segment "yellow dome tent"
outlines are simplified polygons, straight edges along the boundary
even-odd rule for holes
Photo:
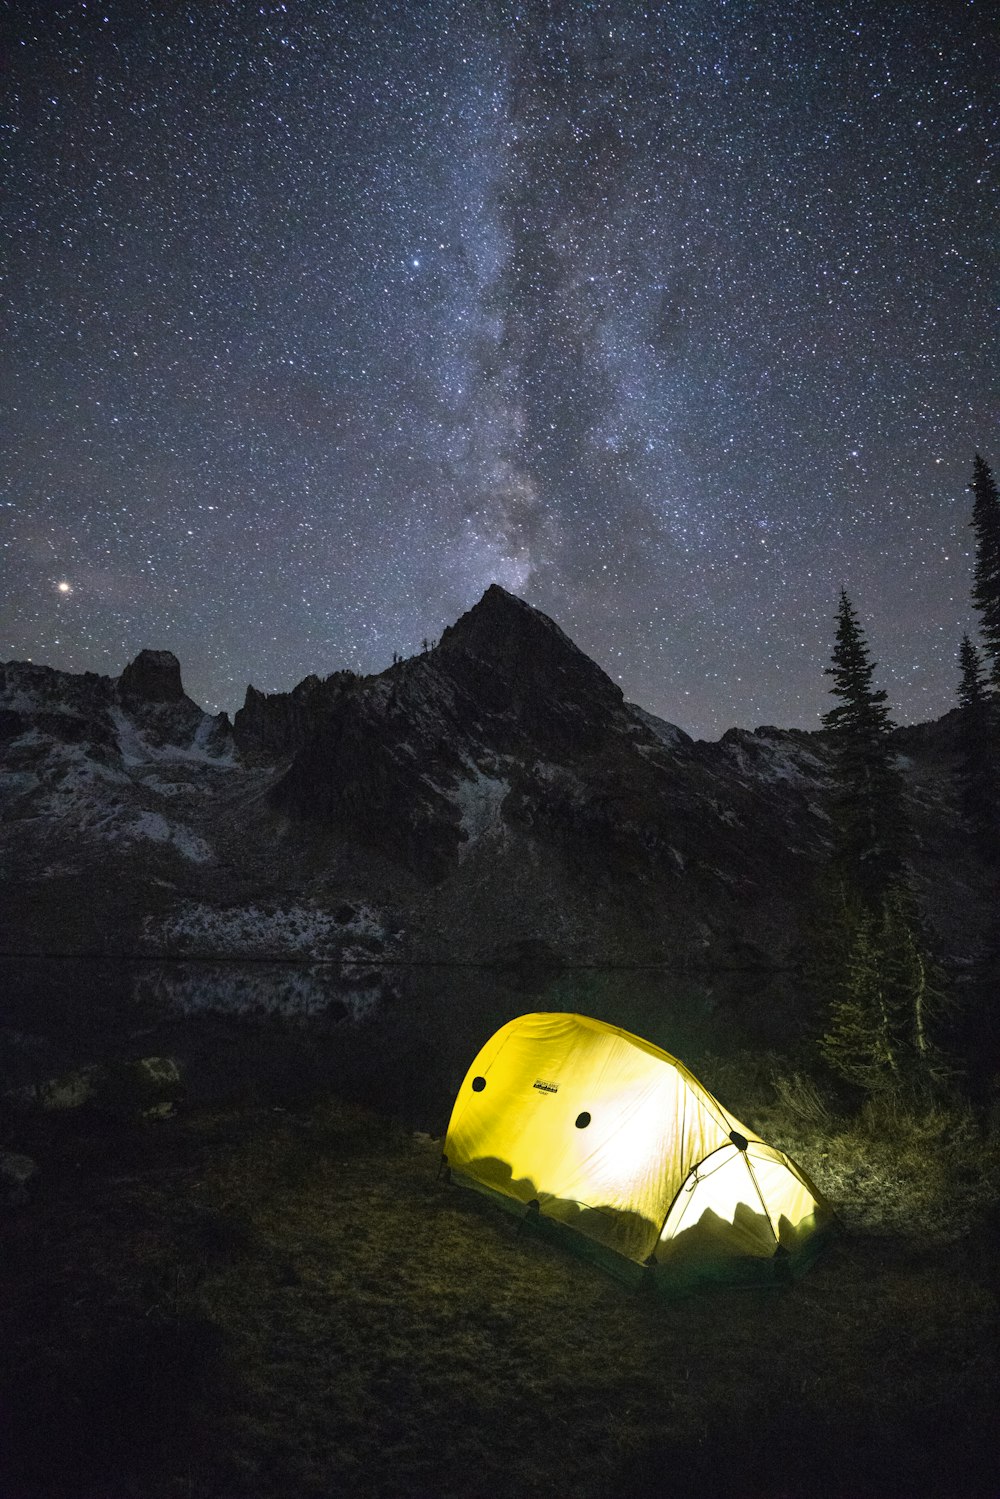
[[[832,1218],[831,1211],[799,1166],[728,1114],[680,1062],[650,1043],[604,1022],[566,1012],[524,1015],[504,1025],[478,1053],[456,1099],[444,1145],[444,1162],[454,1180],[494,1195],[514,1211],[526,1210],[538,1223],[573,1230],[574,1245],[629,1279],[647,1270],[668,1272],[665,1283],[704,1278],[744,1279],[796,1269],[818,1245],[817,1231]]]

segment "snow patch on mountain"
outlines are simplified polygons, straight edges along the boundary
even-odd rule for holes
[[[715,798],[707,798],[707,804],[717,819],[726,826],[735,828],[742,825],[742,820],[733,808],[722,804]]]
[[[0,707],[8,711],[27,716],[43,711],[49,714],[71,718],[79,717],[79,710],[71,704],[29,688],[22,684],[18,683],[0,693]]]
[[[628,710],[644,727],[648,729],[663,746],[669,749],[675,749],[681,745],[691,743],[690,738],[680,728],[661,719],[636,704],[626,704]]]
[[[278,955],[322,961],[363,962],[384,951],[387,938],[385,923],[374,907],[362,904],[351,908],[348,918],[301,904],[276,908],[253,904],[221,910],[195,901],[187,901],[166,918],[146,917],[143,926],[143,945],[151,949],[231,957],[258,958]]]
[[[728,758],[741,775],[758,781],[820,784],[829,776],[829,766],[822,758],[785,731],[760,727],[752,733],[742,730],[729,730],[721,742]]]
[[[47,788],[37,807],[38,814],[62,818],[76,816],[82,827],[109,816],[106,787],[125,787],[131,783],[128,776],[94,758],[81,746],[53,743],[39,784]]]
[[[214,856],[208,843],[183,824],[171,822],[161,814],[153,811],[141,811],[137,818],[108,833],[109,837],[119,837],[128,842],[147,840],[155,843],[168,844],[185,858],[195,863],[208,863]]]
[[[502,777],[491,775],[470,763],[468,767],[469,778],[460,782],[458,788],[451,796],[451,800],[458,806],[462,828],[467,840],[461,852],[466,852],[469,846],[487,834],[502,829],[502,805],[510,790],[510,783]]]
[[[120,707],[112,707],[108,711],[116,732],[122,763],[131,768],[158,762],[184,761],[226,768],[235,768],[236,763],[231,742],[221,754],[213,753],[208,746],[215,723],[208,715],[203,717],[188,745],[169,743],[159,746],[151,744],[133,718]]]
[[[10,748],[18,753],[31,748],[44,751],[44,759],[35,762],[39,768],[11,769],[0,772],[0,803],[36,824],[41,819],[51,819],[67,833],[70,829],[91,839],[128,846],[145,842],[169,847],[186,861],[202,865],[214,858],[210,845],[183,822],[171,821],[159,813],[136,805],[136,791],[148,789],[143,781],[96,756],[106,752],[87,744],[66,744],[33,730]]]
[[[211,795],[210,787],[189,780],[167,781],[154,773],[142,775],[138,782],[144,790],[152,792],[161,797],[172,798],[180,795],[206,797]]]

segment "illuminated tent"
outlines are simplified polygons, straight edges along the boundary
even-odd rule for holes
[[[541,1226],[574,1230],[573,1245],[628,1277],[640,1275],[639,1267],[668,1272],[664,1281],[709,1277],[740,1279],[794,1269],[818,1246],[817,1232],[833,1215],[799,1166],[729,1115],[682,1064],[657,1047],[612,1025],[571,1013],[525,1015],[504,1025],[480,1051],[461,1086],[445,1138],[444,1159],[453,1179],[495,1196],[514,1211],[525,1210]]]

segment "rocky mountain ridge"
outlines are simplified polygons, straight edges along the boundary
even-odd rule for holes
[[[204,714],[183,692],[179,664],[169,652],[145,651],[115,679],[13,662],[0,668],[0,946],[4,952],[84,952],[350,961],[508,961],[528,955],[559,961],[721,966],[794,962],[803,902],[827,849],[830,754],[824,735],[771,728],[729,731],[718,743],[702,743],[623,699],[620,689],[543,614],[495,585],[426,652],[366,678],[342,671],[269,696],[250,687],[234,722]],[[939,723],[898,731],[917,834],[916,880],[937,944],[944,955],[975,954],[985,931],[981,876],[959,825],[953,785],[953,714]]]

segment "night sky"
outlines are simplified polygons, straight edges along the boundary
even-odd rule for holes
[[[857,606],[898,722],[931,718],[954,706],[959,636],[972,627],[969,475],[978,449],[997,470],[996,9],[981,3],[844,4],[709,0],[611,4],[181,0],[7,0],[2,15],[3,470],[0,497],[0,656],[115,674],[143,646],[175,650],[189,694],[212,711],[239,707],[247,681],[268,692],[344,667],[374,672],[437,636],[495,580],[545,611],[640,704],[702,737],[761,723],[813,727],[830,701],[825,677],[841,585]]]

